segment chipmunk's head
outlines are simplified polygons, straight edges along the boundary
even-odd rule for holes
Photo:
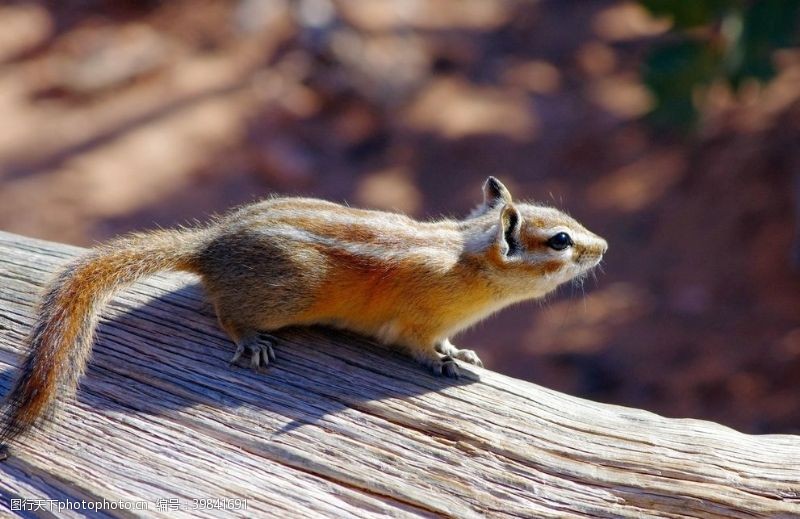
[[[486,225],[483,235],[483,250],[498,277],[520,285],[520,289],[529,297],[540,297],[565,282],[585,274],[599,264],[608,247],[605,240],[589,231],[575,220],[557,209],[533,204],[513,202],[510,192],[497,178],[489,177],[483,186],[484,202],[471,216],[480,218]]]

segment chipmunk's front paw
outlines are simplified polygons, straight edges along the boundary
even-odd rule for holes
[[[440,353],[483,368],[483,364],[475,351],[466,349],[459,349],[447,340],[446,340],[436,346],[436,350]]]
[[[254,337],[254,338],[238,343],[236,351],[229,362],[231,366],[235,365],[246,351],[250,354],[250,367],[257,371],[268,366],[270,362],[274,362],[276,358],[272,345],[270,341]]]
[[[449,356],[442,356],[439,360],[435,361],[431,364],[431,368],[434,373],[439,376],[444,376],[457,379],[460,377],[459,371],[455,360]]]

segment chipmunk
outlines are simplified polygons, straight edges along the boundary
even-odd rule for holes
[[[219,323],[236,345],[231,365],[247,354],[252,368],[264,368],[276,359],[272,342],[258,335],[292,325],[328,325],[361,333],[403,350],[438,375],[457,377],[459,372],[454,358],[482,367],[476,352],[455,347],[448,338],[474,323],[515,302],[542,297],[562,283],[582,275],[597,265],[608,247],[605,241],[565,214],[553,208],[525,203],[514,203],[508,190],[497,178],[489,177],[483,186],[484,202],[463,220],[416,221],[401,214],[359,209],[311,198],[275,198],[244,206],[204,227],[132,234],[95,249],[69,263],[46,289],[27,343],[29,350],[20,374],[7,398],[0,428],[0,444],[6,443],[28,430],[53,409],[58,398],[74,393],[88,361],[100,309],[115,291],[145,276],[164,270],[188,271],[199,276],[215,308]]]

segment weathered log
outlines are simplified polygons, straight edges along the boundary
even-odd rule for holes
[[[277,361],[265,374],[227,366],[233,346],[221,331],[196,279],[184,274],[164,274],[139,283],[117,296],[105,311],[96,338],[93,360],[75,400],[64,405],[53,424],[17,443],[0,469],[0,511],[9,511],[13,499],[46,500],[49,509],[80,501],[148,502],[149,511],[106,510],[110,515],[320,517],[370,516],[543,517],[800,517],[800,436],[751,436],[705,421],[664,418],[648,412],[587,401],[478,368],[463,367],[460,381],[437,379],[406,358],[353,335],[318,329],[291,330],[278,334]],[[57,267],[82,249],[0,233],[0,393],[6,394],[21,362],[21,348],[40,289]],[[85,511],[60,511],[56,516],[81,516]]]

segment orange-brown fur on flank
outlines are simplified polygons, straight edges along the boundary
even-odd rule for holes
[[[452,346],[449,337],[499,309],[522,300],[540,297],[598,264],[607,247],[604,241],[558,210],[514,201],[500,181],[490,177],[484,185],[484,203],[465,219],[419,222],[398,214],[357,209],[315,199],[277,198],[241,208],[205,227],[138,234],[109,243],[68,264],[47,288],[27,342],[30,349],[19,376],[6,400],[0,425],[0,443],[5,443],[29,429],[53,408],[58,398],[74,392],[90,355],[93,331],[102,305],[117,289],[160,270],[185,270],[199,275],[216,310],[220,323],[237,345],[233,363],[247,352],[252,366],[259,369],[275,359],[270,340],[259,339],[259,334],[292,325],[322,324],[353,330],[401,348],[439,375],[458,376],[454,358],[481,366],[476,353]],[[569,234],[560,244],[552,242],[557,234]]]

